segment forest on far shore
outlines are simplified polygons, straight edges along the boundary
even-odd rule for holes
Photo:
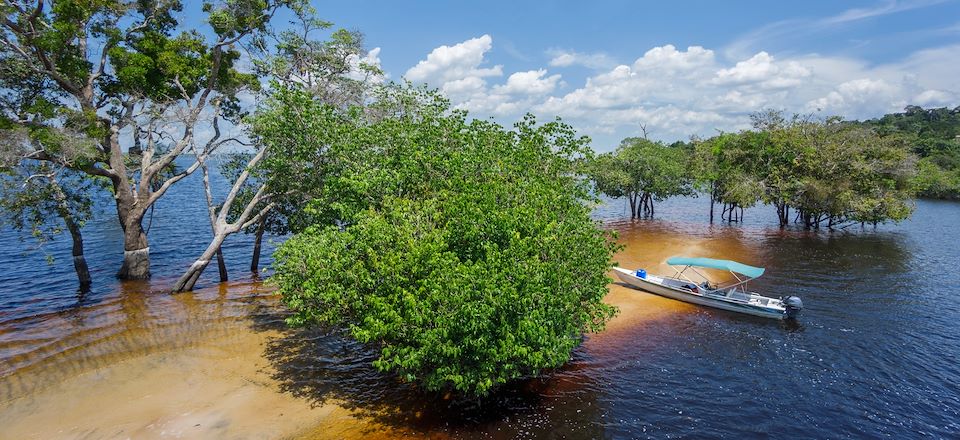
[[[711,199],[709,218],[730,222],[741,221],[744,209],[761,204],[776,207],[780,227],[793,223],[809,228],[829,228],[902,221],[912,214],[914,197],[960,200],[960,107],[927,109],[909,105],[904,111],[865,121],[849,121],[840,116],[788,115],[781,111],[769,109],[751,113],[751,129],[666,144],[643,137],[628,137],[612,152],[600,154],[588,161],[585,170],[599,192],[614,198],[626,198],[634,217],[654,216],[654,203],[675,196],[705,195]]]
[[[960,200],[960,106],[953,108],[935,108],[927,109],[917,106],[907,106],[903,112],[888,114],[880,118],[863,121],[855,121],[849,123],[872,127],[882,136],[897,134],[907,136],[913,152],[919,158],[917,174],[914,184],[919,197]]]

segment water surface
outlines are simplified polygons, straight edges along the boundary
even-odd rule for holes
[[[203,212],[161,206],[152,231],[155,279],[147,283],[117,283],[106,276],[115,269],[111,222],[87,226],[96,284],[92,292],[79,296],[66,263],[46,264],[41,256],[5,249],[0,265],[5,290],[0,293],[0,427],[21,436],[160,437],[162,432],[195,437],[252,434],[309,438],[391,436],[458,438],[741,438],[762,435],[801,438],[954,438],[960,431],[960,307],[956,301],[960,203],[918,201],[915,217],[903,224],[832,231],[777,230],[772,208],[748,209],[743,225],[708,224],[705,199],[675,199],[657,206],[658,219],[630,221],[621,201],[599,206],[596,216],[617,232],[625,249],[616,257],[622,266],[665,272],[664,259],[679,254],[731,258],[768,268],[752,288],[774,296],[802,296],[806,307],[799,323],[790,324],[697,307],[650,295],[614,284],[607,299],[621,310],[603,333],[588,336],[569,364],[545,378],[523,381],[480,403],[424,394],[370,368],[371,353],[334,333],[320,330],[291,331],[282,326],[283,313],[270,289],[244,281],[250,242],[239,236],[226,251],[238,282],[217,286],[209,276],[198,294],[170,296],[162,292],[165,280],[178,274],[205,245]],[[89,403],[99,407],[133,402],[110,417],[91,410],[63,419],[70,409]],[[144,396],[152,392],[175,404],[163,404]],[[17,236],[3,231],[4,243]],[[255,402],[269,402],[270,411]]]

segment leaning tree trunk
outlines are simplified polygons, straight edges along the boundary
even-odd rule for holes
[[[227,223],[227,216],[240,191],[250,174],[249,170],[254,168],[259,161],[263,158],[267,147],[261,147],[255,156],[248,162],[247,167],[237,178],[222,204],[218,208],[214,203],[207,165],[201,160],[199,161],[203,176],[203,182],[208,211],[214,236],[207,248],[203,253],[178,280],[170,291],[174,293],[193,290],[198,279],[209,263],[211,258],[219,251],[226,237],[255,223],[259,222],[274,206],[271,202],[254,214],[255,207],[268,198],[268,187],[266,183],[261,184],[256,192],[233,223]]]
[[[54,178],[50,178],[50,183],[53,190],[53,195],[57,203],[57,210],[64,222],[72,238],[72,254],[74,267],[76,272],[81,289],[87,289],[92,284],[92,280],[84,254],[83,243],[80,226],[75,220],[73,216],[70,212],[66,197],[61,188]]]
[[[223,228],[221,232],[216,234],[214,238],[203,253],[199,259],[194,262],[191,266],[178,280],[172,288],[172,292],[180,292],[189,291],[193,289],[200,276],[219,249],[228,234]]]

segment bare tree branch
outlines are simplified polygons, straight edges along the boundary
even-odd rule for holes
[[[232,204],[247,178],[249,177],[250,171],[264,156],[266,151],[266,147],[262,146],[255,156],[249,161],[247,167],[241,172],[226,198],[218,216],[218,221],[224,222]],[[263,191],[267,188],[263,185],[253,199],[258,199]],[[248,210],[250,207],[249,205],[255,205],[255,202],[248,205]],[[240,218],[244,218],[242,215]]]
[[[255,215],[246,222],[241,225],[237,230],[242,230],[260,221],[260,219],[276,206],[275,202],[270,202]]]

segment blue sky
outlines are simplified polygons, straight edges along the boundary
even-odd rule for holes
[[[359,1],[314,3],[319,15],[339,26],[364,32],[370,61],[378,62],[391,80],[405,78],[443,89],[457,106],[468,109],[474,117],[492,117],[507,124],[529,111],[545,118],[561,116],[593,139],[596,150],[610,150],[624,137],[639,134],[639,124],[646,125],[652,137],[667,141],[745,128],[749,112],[769,107],[795,112],[867,118],[902,109],[907,103],[928,106],[960,106],[960,1],[815,1],[793,2],[750,1],[732,2],[702,1],[633,2],[627,1],[491,1],[477,2],[445,1]]]

